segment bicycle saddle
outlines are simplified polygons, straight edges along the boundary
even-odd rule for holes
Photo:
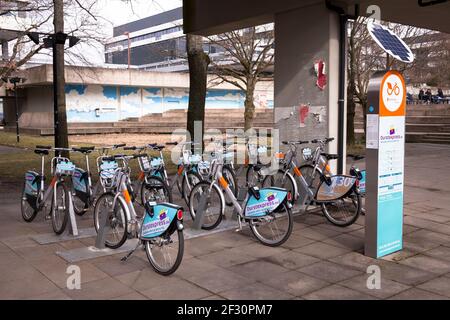
[[[348,157],[350,157],[355,161],[361,160],[366,158],[365,157],[365,156],[360,155],[348,154]]]
[[[73,151],[78,152],[85,154],[87,154],[91,153],[94,149],[95,151],[95,147],[83,147],[79,148],[72,148]]]
[[[335,154],[321,153],[321,156],[324,156],[328,161],[330,160],[334,160],[339,159],[339,155]]]
[[[254,197],[255,197],[255,199],[259,200],[261,197],[260,193],[260,189],[258,187],[254,186],[250,187],[249,188],[249,194]]]
[[[34,152],[35,153],[39,155],[47,155],[49,154],[49,150],[43,149],[35,149]]]

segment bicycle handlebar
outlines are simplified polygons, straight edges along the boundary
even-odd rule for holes
[[[298,145],[311,143],[308,141],[282,141],[282,144],[287,145]]]

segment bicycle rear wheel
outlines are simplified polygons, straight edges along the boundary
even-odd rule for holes
[[[250,229],[254,235],[262,244],[273,247],[279,246],[284,243],[288,239],[292,232],[293,224],[292,210],[284,203],[281,206],[280,210],[278,210],[258,219],[253,219],[249,220]]]
[[[127,238],[127,224],[128,224],[125,205],[119,196],[114,204],[115,194],[108,192],[101,195],[96,202],[94,209],[94,225],[98,234],[100,227],[100,221],[102,220],[102,216],[106,214],[105,239],[105,246],[114,249],[121,247],[125,242]]]
[[[154,270],[158,273],[165,276],[172,274],[177,270],[182,260],[184,252],[184,238],[182,230],[177,230],[170,236],[166,234],[154,239],[145,241],[144,245],[147,257]]]
[[[225,202],[223,193],[219,187],[214,183],[211,187],[211,182],[202,181],[195,186],[190,194],[189,205],[190,213],[193,220],[195,220],[197,212],[200,208],[200,206],[203,206],[203,220],[202,229],[211,230],[215,228],[219,225],[223,218]]]
[[[52,226],[55,233],[59,235],[63,233],[66,227],[69,215],[69,192],[67,187],[64,183],[60,182],[56,184],[56,190],[55,194],[53,198],[51,214]]]
[[[322,210],[324,214],[328,221],[337,226],[341,227],[345,227],[350,225],[354,223],[358,218],[361,212],[361,195],[354,193],[348,197],[329,202],[323,203],[321,204]]]

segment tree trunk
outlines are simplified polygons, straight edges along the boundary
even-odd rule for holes
[[[209,56],[203,51],[203,38],[197,35],[187,34],[186,39],[186,46],[188,59],[190,79],[189,98],[187,117],[187,130],[190,134],[190,139],[198,141],[203,141],[204,130],[205,126],[204,122],[205,120],[205,106],[207,86],[207,76],[208,66],[210,62]],[[194,137],[195,122],[201,121],[201,137]]]
[[[55,44],[53,54],[55,55],[54,60],[55,65],[53,69],[57,71],[54,85],[55,95],[54,95],[57,100],[57,114],[55,114],[57,122],[55,129],[55,147],[68,148],[68,133],[66,109],[65,90],[65,85],[64,44]],[[63,0],[53,0],[54,8],[54,17],[53,21],[55,34],[60,33],[64,33],[64,5]],[[66,157],[68,153],[64,153]]]
[[[255,111],[254,98],[254,93],[256,84],[257,83],[251,80],[247,80],[247,85],[246,96],[244,104],[245,108],[244,117],[244,130],[246,131],[251,128],[253,127],[254,115]]]
[[[354,95],[350,86],[349,86],[348,90],[347,107],[347,144],[350,145],[354,145],[355,143],[355,129],[354,122],[356,105],[354,99]]]

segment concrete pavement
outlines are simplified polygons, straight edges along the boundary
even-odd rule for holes
[[[68,263],[54,253],[61,251],[93,245],[94,239],[88,238],[41,245],[30,238],[34,235],[52,232],[50,223],[41,215],[31,224],[24,223],[20,216],[20,186],[0,183],[0,299],[7,299],[450,299],[450,162],[450,146],[419,144],[408,144],[406,148],[406,158],[404,250],[380,260],[371,259],[363,255],[364,237],[364,217],[360,218],[355,225],[343,229],[332,226],[320,214],[309,214],[296,217],[292,237],[280,248],[270,248],[259,244],[247,229],[241,232],[227,231],[197,238],[186,241],[183,261],[177,272],[168,278],[157,275],[149,265],[144,252],[140,250],[127,262],[120,262],[121,254],[88,260],[77,263],[81,270],[81,290],[70,290],[66,288]],[[370,265],[378,265],[381,270],[381,290],[369,290],[365,284],[369,275],[365,272]],[[81,227],[92,227],[92,213],[78,220]]]

